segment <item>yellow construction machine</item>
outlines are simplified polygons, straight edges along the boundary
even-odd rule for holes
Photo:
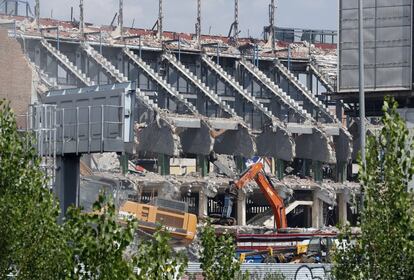
[[[186,203],[179,201],[165,199],[157,198],[150,204],[144,204],[128,200],[121,204],[119,211],[119,219],[129,219],[133,218],[137,219],[139,228],[145,232],[152,233],[160,226],[169,232],[174,241],[178,241],[181,243],[188,244],[192,242],[196,234],[197,226],[197,219],[196,215],[188,213],[188,207]]]

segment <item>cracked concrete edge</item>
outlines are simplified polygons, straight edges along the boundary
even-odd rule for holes
[[[155,120],[148,124],[144,127],[135,127],[136,139],[136,150],[142,152],[150,152],[163,154],[171,156],[179,156],[182,152],[182,148],[181,141],[179,137],[176,132],[176,127],[170,122],[159,114],[157,114]]]
[[[293,161],[296,155],[296,145],[294,140],[290,132],[284,127],[278,123],[273,123],[272,126],[267,129],[260,134],[256,137],[257,147],[257,152],[259,156],[268,156],[287,161]]]
[[[336,158],[334,142],[332,136],[328,136],[323,130],[315,126],[313,129],[313,134],[306,135],[306,134],[299,135],[295,137],[297,157],[307,159],[314,160],[327,163],[336,163]]]

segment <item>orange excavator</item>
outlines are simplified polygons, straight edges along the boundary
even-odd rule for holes
[[[282,229],[287,228],[287,222],[284,203],[282,198],[279,195],[273,186],[269,178],[265,174],[263,170],[263,164],[259,162],[252,165],[245,171],[235,181],[231,182],[225,192],[224,202],[224,206],[220,223],[231,224],[231,215],[233,203],[234,200],[237,196],[238,190],[242,189],[251,182],[255,181],[261,190],[272,209],[276,224],[278,230]]]

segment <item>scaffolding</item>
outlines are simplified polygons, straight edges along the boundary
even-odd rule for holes
[[[55,187],[56,175],[56,146],[57,128],[56,115],[57,109],[56,105],[44,104],[38,105],[30,105],[27,114],[18,116],[18,121],[19,131],[33,135],[34,140],[34,146],[41,160],[40,167],[44,174],[46,179],[45,187],[52,189]]]

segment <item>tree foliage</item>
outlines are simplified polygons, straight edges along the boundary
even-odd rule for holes
[[[67,219],[63,226],[67,236],[68,249],[70,262],[70,269],[68,275],[70,279],[99,279],[103,280],[118,279],[135,279],[133,263],[127,261],[124,257],[124,252],[133,240],[135,227],[136,223],[132,221],[126,221],[123,227],[118,222],[114,204],[111,200],[106,199],[102,193],[93,206],[93,213],[86,214],[81,212],[80,208],[69,208],[67,215]]]
[[[125,255],[126,251],[133,243],[136,221],[126,221],[122,224],[118,223],[114,203],[101,195],[93,207],[94,213],[85,214],[78,208],[70,208],[62,225],[58,223],[59,211],[59,203],[49,189],[45,188],[46,179],[39,166],[40,160],[34,148],[33,138],[29,134],[18,134],[15,117],[8,103],[0,100],[0,279],[5,279],[10,273],[16,279],[97,279],[101,280],[112,279],[173,279],[182,275],[187,263],[184,257],[175,255],[168,243],[169,239],[167,234],[160,232],[155,233],[153,239],[147,240],[138,246],[128,259]],[[134,270],[136,266],[144,273],[136,274]]]
[[[336,279],[411,279],[414,274],[414,217],[413,209],[414,201],[412,192],[408,190],[408,184],[412,179],[414,172],[414,144],[405,123],[396,111],[398,105],[394,100],[387,98],[383,107],[384,116],[382,118],[383,127],[378,137],[368,137],[366,151],[366,163],[364,167],[360,162],[360,181],[365,192],[364,207],[361,217],[361,235],[354,240],[348,231],[345,231],[341,243],[334,257],[335,266],[333,271]]]
[[[22,135],[18,133],[14,115],[8,102],[0,100],[0,239],[0,279],[10,273],[18,275],[18,279],[61,279],[67,266],[65,244],[63,240],[64,233],[55,220],[59,213],[59,208],[49,190],[44,188],[45,178],[39,167],[39,159],[32,145],[33,139],[28,135]]]
[[[240,262],[235,259],[235,247],[232,236],[224,234],[219,237],[216,236],[214,228],[211,225],[209,221],[203,226],[201,234],[201,245],[200,257],[201,267],[203,271],[203,276],[208,280],[227,280],[240,279]]]
[[[184,254],[180,253],[175,253],[169,243],[170,239],[170,235],[160,227],[154,234],[152,239],[143,240],[139,245],[137,254],[134,262],[138,270],[138,279],[159,280],[168,280],[181,279],[187,266],[188,260]]]

